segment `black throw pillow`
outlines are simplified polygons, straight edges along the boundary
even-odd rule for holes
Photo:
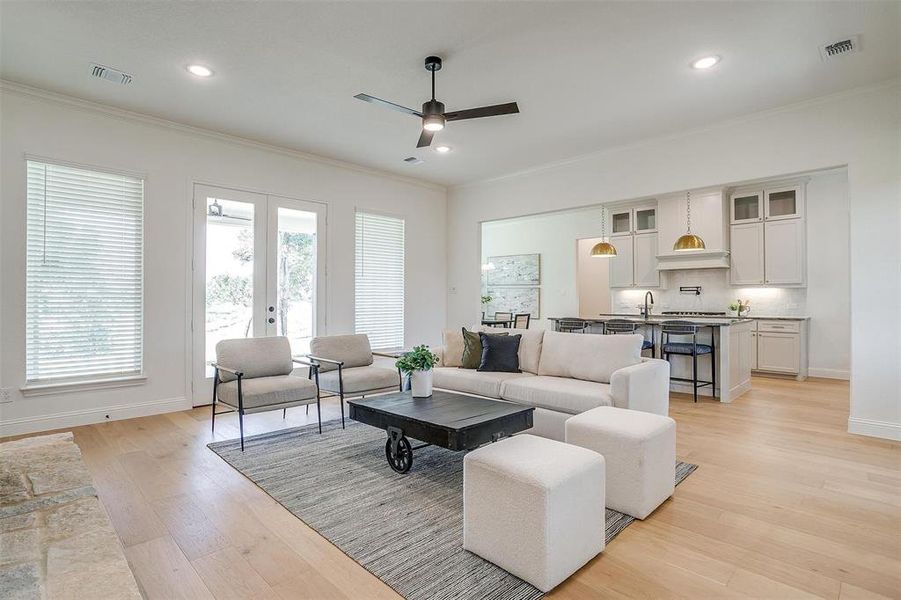
[[[484,372],[507,372],[520,373],[518,353],[522,334],[504,336],[488,335],[480,332],[480,340],[482,347],[481,361],[477,370]]]

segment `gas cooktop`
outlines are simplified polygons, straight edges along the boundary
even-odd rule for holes
[[[698,316],[713,317],[726,316],[726,312],[694,311],[662,311],[662,315],[689,316]]]

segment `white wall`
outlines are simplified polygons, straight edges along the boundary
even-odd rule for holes
[[[486,223],[482,224],[481,248],[483,265],[492,256],[539,253],[541,264],[541,289],[540,293],[541,319],[534,325],[543,328],[549,327],[547,317],[578,316],[579,302],[577,283],[576,239],[598,236],[601,228],[601,210],[596,207],[584,210],[568,211]],[[466,325],[470,321],[450,322],[451,327]]]
[[[448,217],[449,262],[448,267],[448,323],[471,322],[479,313],[479,222],[665,193],[672,190],[690,189],[848,165],[850,209],[851,335],[851,399],[849,429],[853,432],[901,439],[901,290],[901,126],[901,85],[896,81],[759,114],[694,131],[607,151],[496,180],[454,188],[449,194]]]
[[[12,402],[0,405],[3,434],[96,421],[173,410],[190,406],[186,381],[189,324],[190,210],[193,183],[197,181],[328,203],[328,282],[327,333],[352,332],[354,324],[354,207],[375,209],[405,216],[407,258],[406,343],[439,343],[446,307],[445,237],[446,193],[444,189],[325,160],[185,128],[15,86],[4,85],[0,98],[2,112],[0,212],[0,279],[3,283],[0,318],[0,387],[12,388]],[[146,174],[145,203],[145,359],[146,385],[23,398],[18,389],[24,384],[25,154]]]

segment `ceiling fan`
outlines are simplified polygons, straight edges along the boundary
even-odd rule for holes
[[[435,99],[435,72],[442,68],[442,58],[435,56],[427,56],[425,60],[425,69],[431,72],[431,100],[423,103],[421,112],[363,93],[353,96],[358,99],[421,118],[423,130],[417,144],[417,148],[429,146],[435,133],[445,127],[446,122],[485,117],[520,113],[516,102],[495,105],[456,111],[445,112],[445,104]]]

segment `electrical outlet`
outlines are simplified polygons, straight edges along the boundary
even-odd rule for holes
[[[11,388],[0,388],[0,404],[4,403],[8,403],[12,401],[11,394]]]

